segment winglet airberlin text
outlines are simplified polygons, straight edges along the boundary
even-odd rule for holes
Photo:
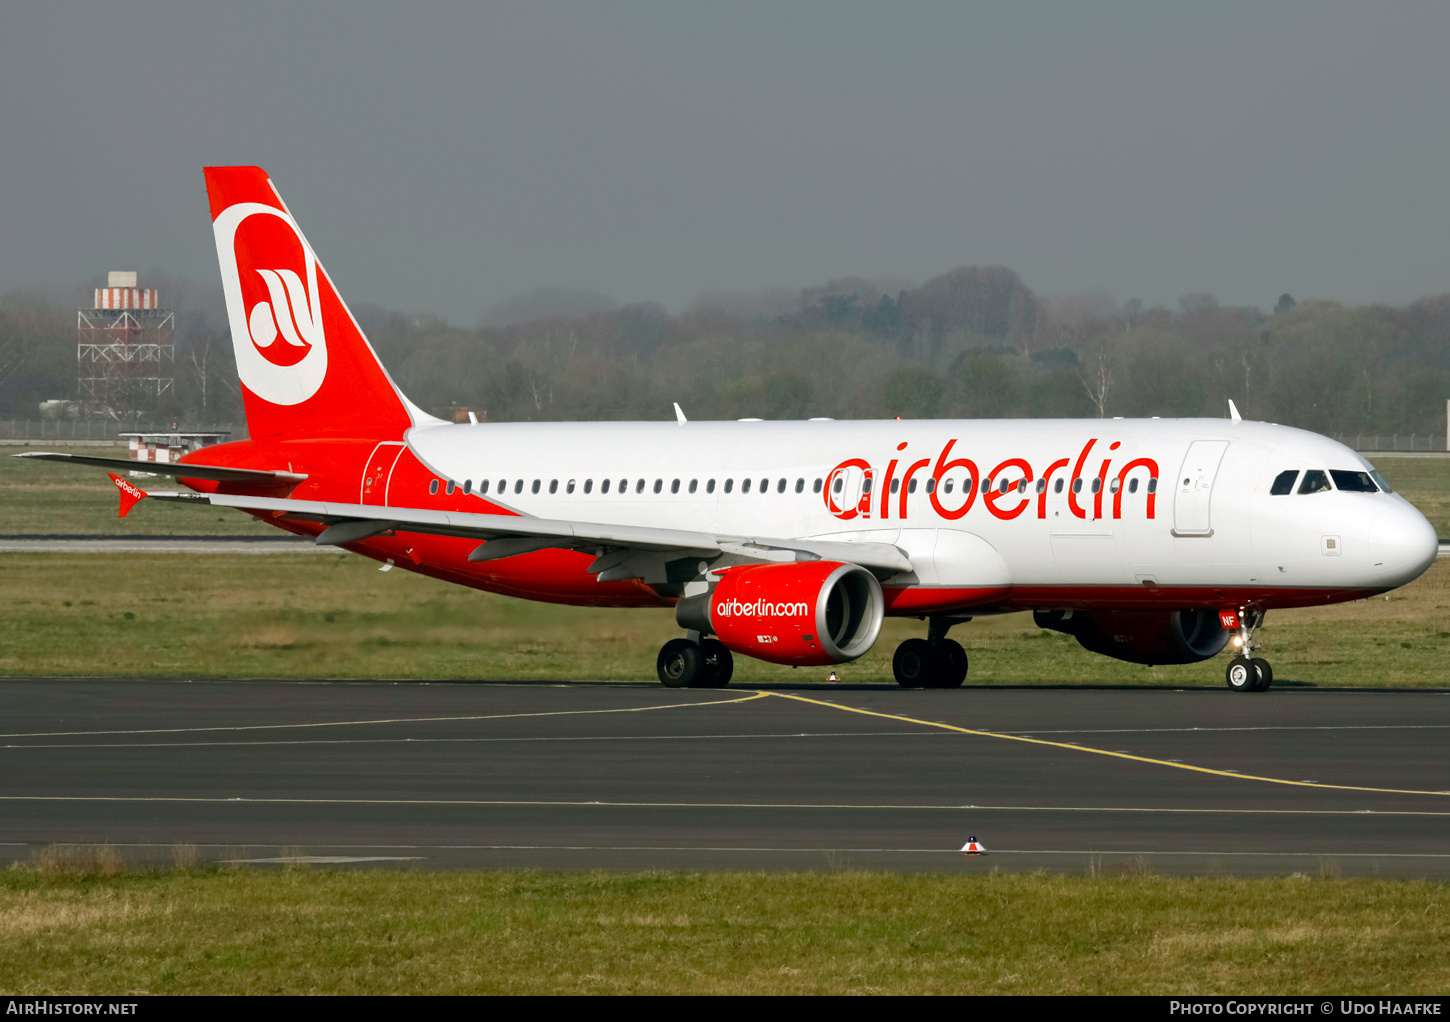
[[[124,518],[136,503],[148,496],[147,493],[125,479],[113,473],[108,473],[109,477],[118,489],[120,502],[119,504],[118,517]]]

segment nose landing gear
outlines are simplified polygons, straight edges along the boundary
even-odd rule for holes
[[[908,639],[899,645],[893,658],[893,675],[902,688],[959,688],[964,683],[969,667],[968,656],[960,644],[945,637],[948,629],[962,620],[934,617],[929,620],[928,639]]]
[[[1253,692],[1263,692],[1273,684],[1273,668],[1265,658],[1252,656],[1256,645],[1253,640],[1253,632],[1263,624],[1264,615],[1262,611],[1240,608],[1236,614],[1237,635],[1231,640],[1237,652],[1225,670],[1226,685],[1234,691]]]

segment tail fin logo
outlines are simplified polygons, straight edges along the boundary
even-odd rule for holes
[[[253,305],[247,321],[251,341],[268,361],[281,366],[294,365],[304,358],[321,331],[320,315],[314,315],[313,303],[309,303],[306,286],[297,273],[289,269],[257,269],[267,288],[270,301],[260,301]],[[283,344],[275,347],[280,334]]]
[[[326,376],[327,360],[317,260],[293,219],[284,210],[264,204],[243,202],[228,207],[216,219],[214,228],[239,374],[243,384],[256,395],[277,405],[298,405],[316,393]]]

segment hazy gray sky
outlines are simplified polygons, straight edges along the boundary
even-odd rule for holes
[[[472,322],[488,304],[534,286],[579,287],[680,308],[704,290],[797,287],[848,274],[924,279],[960,264],[1008,264],[1046,295],[1099,290],[1169,304],[1186,291],[1214,291],[1223,302],[1269,306],[1280,292],[1352,302],[1401,301],[1450,289],[1450,4],[1230,3],[1197,4],[828,2],[376,4],[0,3],[0,289],[71,286],[109,268],[153,268],[217,279],[201,166],[251,162],[267,168],[347,299]]]

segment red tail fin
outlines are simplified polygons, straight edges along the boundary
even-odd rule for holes
[[[232,337],[250,434],[254,437],[344,436],[396,440],[421,415],[394,386],[263,169],[255,167],[224,167],[204,169]]]

